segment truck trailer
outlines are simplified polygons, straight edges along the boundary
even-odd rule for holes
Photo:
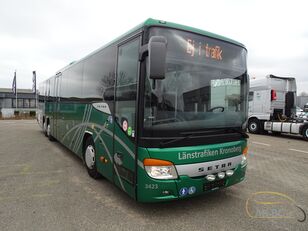
[[[271,74],[266,76],[266,78],[258,79],[253,79],[250,81],[249,102],[249,111],[248,128],[249,132],[254,134],[271,132],[274,134],[286,133],[302,135],[305,140],[308,140],[308,123],[307,119],[299,118],[296,117],[296,106],[295,102],[296,96],[296,80],[292,77],[279,77]]]

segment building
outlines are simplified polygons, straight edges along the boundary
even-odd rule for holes
[[[304,109],[304,105],[308,104],[308,96],[297,96],[296,105],[302,109]]]
[[[36,97],[34,93],[33,93],[31,89],[17,89],[17,109],[16,106],[16,97],[13,93],[11,88],[0,88],[0,111],[3,117],[5,114],[12,114],[17,113],[14,111],[18,111],[19,114],[24,113],[29,113],[36,110]],[[11,116],[4,116],[6,117],[10,117]]]

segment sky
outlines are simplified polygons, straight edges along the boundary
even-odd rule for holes
[[[277,0],[200,0],[187,1],[175,0],[157,0],[153,1],[125,0],[121,1],[117,0],[110,1],[96,0],[50,0],[46,1],[38,0],[0,0],[0,87],[11,87],[15,69],[17,74],[17,88],[32,88],[32,70],[37,71],[37,83],[55,74],[58,70],[72,62],[78,60],[124,33],[145,20],[149,17],[195,27],[231,38],[244,44],[248,51],[248,71],[251,78],[263,78],[269,74],[295,77],[297,82],[297,93],[308,92],[308,2],[304,0]]]

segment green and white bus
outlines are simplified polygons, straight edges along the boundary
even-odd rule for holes
[[[39,88],[39,110],[38,121],[49,140],[57,140],[81,158],[90,176],[94,178],[103,177],[112,182],[134,199],[141,202],[155,202],[187,198],[202,194],[239,183],[244,179],[246,170],[247,136],[245,132],[247,120],[247,99],[249,86],[246,61],[247,50],[242,44],[230,39],[198,29],[158,20],[149,19],[127,33],[82,59],[67,66],[42,83]]]

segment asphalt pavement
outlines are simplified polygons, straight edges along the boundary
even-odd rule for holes
[[[153,204],[142,204],[134,201],[114,185],[103,179],[99,180],[94,180],[89,177],[80,159],[57,142],[50,142],[43,134],[36,121],[27,120],[23,121],[0,121],[0,230],[53,230],[192,230],[308,230],[308,222],[304,215],[308,212],[308,143],[298,136],[282,135],[277,137],[270,135],[250,135],[249,142],[248,168],[246,178],[242,183],[201,196],[185,200]]]

